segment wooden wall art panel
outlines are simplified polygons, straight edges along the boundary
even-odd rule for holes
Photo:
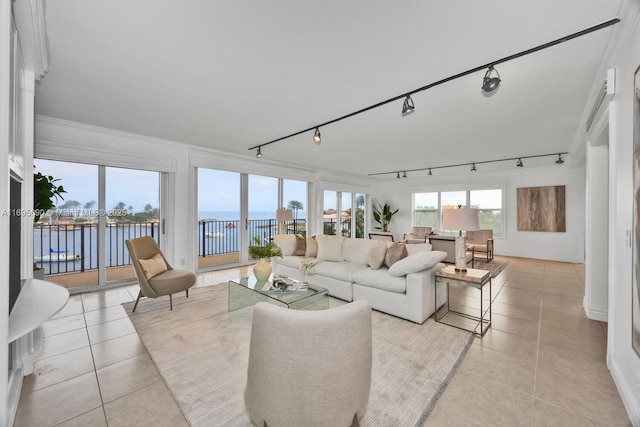
[[[562,186],[529,187],[517,189],[517,231],[525,231],[566,232],[565,213],[565,185]]]

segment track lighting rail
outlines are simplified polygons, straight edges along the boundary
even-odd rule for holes
[[[385,172],[371,173],[367,175],[369,176],[390,175],[395,174],[399,179],[402,172],[402,177],[406,178],[408,172],[428,171],[428,175],[432,175],[431,170],[467,166],[472,166],[472,171],[476,171],[474,169],[475,165],[517,160],[518,161],[517,166],[522,165],[522,159],[538,158],[543,157],[558,156],[558,161],[555,162],[559,164],[564,163],[561,155],[567,155],[569,152],[557,152],[555,153],[515,157],[492,160],[480,161],[447,165],[435,166],[413,169],[404,169]]]
[[[288,135],[248,148],[248,150],[254,150],[310,131],[314,131],[320,128],[371,110],[401,99],[409,97],[414,94],[421,92],[442,84],[496,65],[542,50],[573,39],[610,26],[619,23],[620,19],[616,17],[574,33],[529,49],[501,58],[434,82],[416,89],[409,91],[372,105],[342,116]]]

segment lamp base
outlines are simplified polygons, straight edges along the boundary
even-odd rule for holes
[[[460,235],[455,237],[455,271],[467,271],[466,264],[467,266],[466,259],[466,240],[465,236]]]

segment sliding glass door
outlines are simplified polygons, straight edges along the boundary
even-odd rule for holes
[[[127,239],[150,235],[160,243],[161,222],[159,197],[160,191],[160,173],[155,172],[55,161],[35,159],[36,171],[58,180],[56,184],[64,187],[63,199],[57,199],[55,207],[43,215],[34,225],[34,262],[36,267],[43,268],[48,280],[69,288],[96,286],[132,279],[134,274],[125,243]]]
[[[144,236],[152,236],[160,245],[160,176],[158,172],[106,167],[105,172],[105,214],[104,218],[105,228],[104,246],[105,252],[106,282],[110,282],[134,278],[135,275],[125,243],[126,240]]]
[[[197,171],[198,183],[197,206],[198,223],[197,236],[197,253],[199,269],[238,263],[240,259],[241,211],[240,196],[241,177],[239,173],[200,168]]]

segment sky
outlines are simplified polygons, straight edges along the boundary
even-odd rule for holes
[[[119,202],[124,202],[126,207],[133,206],[133,212],[144,211],[144,206],[148,204],[155,208],[159,206],[159,190],[160,174],[156,172],[106,167],[106,209],[114,208]],[[55,205],[59,206],[70,200],[79,201],[81,209],[89,202],[98,200],[98,166],[85,164],[34,159],[35,171],[59,179],[56,185],[62,185],[67,193],[63,194],[65,200],[59,200]],[[198,169],[198,211],[239,211],[240,201],[240,173],[206,169]],[[277,206],[278,178],[249,175],[249,212],[276,212]],[[306,209],[307,183],[302,181],[284,180],[283,187],[283,199],[285,206],[292,200],[300,201]]]

